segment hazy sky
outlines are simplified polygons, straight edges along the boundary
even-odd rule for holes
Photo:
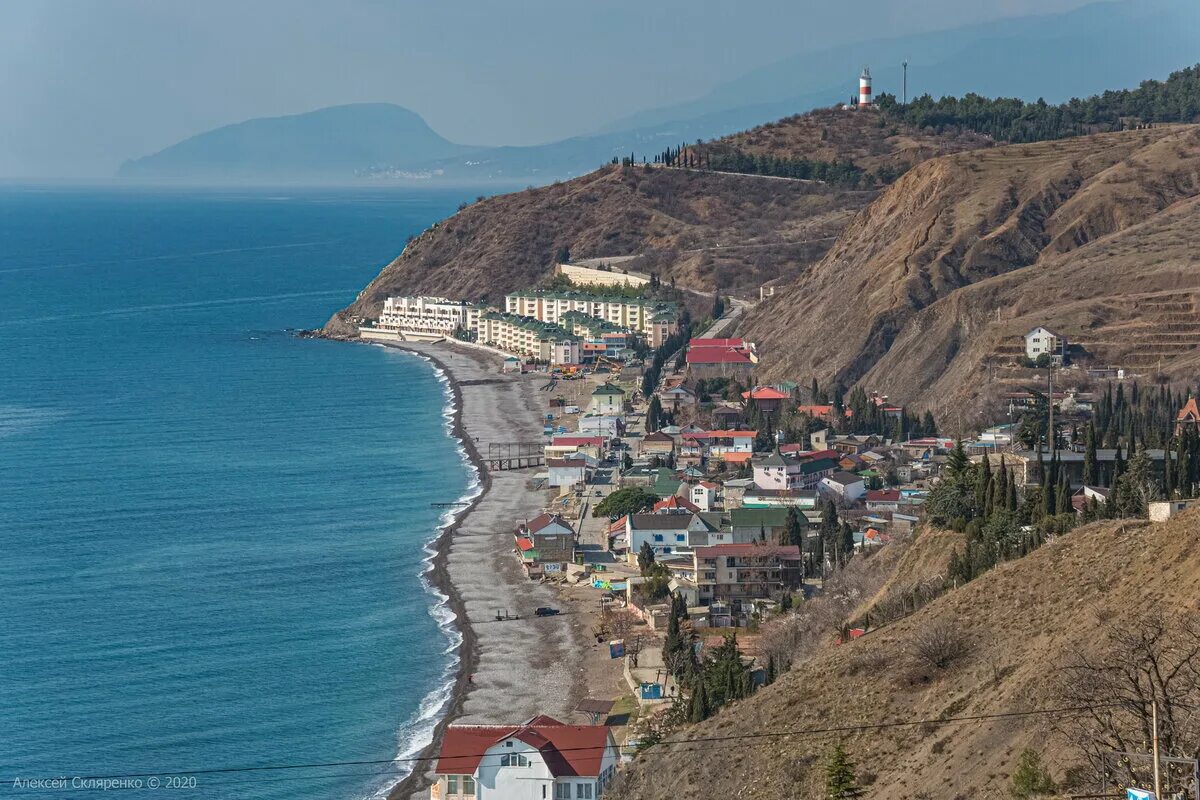
[[[147,154],[203,130],[252,117],[301,112],[328,105],[366,101],[394,102],[416,110],[447,139],[472,144],[533,144],[588,132],[637,110],[675,104],[705,94],[714,85],[803,50],[976,22],[1001,16],[1062,11],[1084,5],[1087,0],[719,0],[202,0],[0,0],[0,176],[107,176],[126,158]]]

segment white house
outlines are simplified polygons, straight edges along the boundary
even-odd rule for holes
[[[591,413],[601,415],[620,415],[624,413],[624,407],[625,391],[616,385],[607,382],[596,387],[592,394],[590,408]]]
[[[1041,354],[1049,354],[1052,363],[1061,365],[1067,348],[1067,341],[1063,336],[1044,327],[1039,326],[1024,334],[1025,356],[1035,361]]]
[[[561,458],[551,458],[546,461],[549,477],[548,486],[553,487],[572,487],[587,480],[590,469],[587,459],[582,453],[574,453],[573,457]]]
[[[866,488],[863,479],[855,474],[842,471],[838,471],[829,476],[822,479],[820,483],[821,491],[828,493],[848,503],[856,502],[866,494]]]
[[[621,417],[612,415],[589,415],[579,419],[578,434],[589,436],[602,436],[611,440],[619,435],[621,426]]]
[[[691,501],[699,510],[707,512],[712,511],[717,504],[717,500],[719,485],[706,480],[702,480],[690,487],[689,495]]]
[[[602,795],[613,779],[619,759],[618,749],[608,726],[567,725],[543,714],[518,725],[449,725],[445,731],[435,769],[435,780],[430,789],[430,800],[594,800]]]

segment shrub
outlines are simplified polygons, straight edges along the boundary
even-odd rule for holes
[[[917,632],[909,648],[911,654],[921,666],[934,671],[945,670],[964,657],[969,651],[969,645],[964,635],[950,624],[942,623],[929,624]]]

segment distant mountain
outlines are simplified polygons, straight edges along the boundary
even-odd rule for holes
[[[399,106],[381,103],[334,106],[296,115],[253,119],[202,133],[151,155],[125,162],[117,173],[122,177],[194,180],[349,180],[381,167],[396,170],[414,169],[431,161],[469,153],[479,149],[451,143],[432,130],[418,114]]]

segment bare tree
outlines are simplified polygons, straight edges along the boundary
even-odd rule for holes
[[[1097,655],[1077,651],[1056,673],[1055,688],[1061,705],[1086,709],[1057,719],[1054,727],[1081,752],[1097,773],[1115,785],[1136,785],[1147,780],[1152,766],[1147,759],[1113,757],[1113,753],[1149,753],[1152,739],[1152,702],[1158,705],[1160,749],[1164,755],[1191,758],[1200,756],[1200,622],[1194,616],[1169,618],[1158,611],[1110,629]]]
[[[931,670],[945,670],[965,656],[969,651],[969,642],[959,629],[948,623],[937,622],[928,624],[917,631],[909,646],[909,652],[922,667]]]

